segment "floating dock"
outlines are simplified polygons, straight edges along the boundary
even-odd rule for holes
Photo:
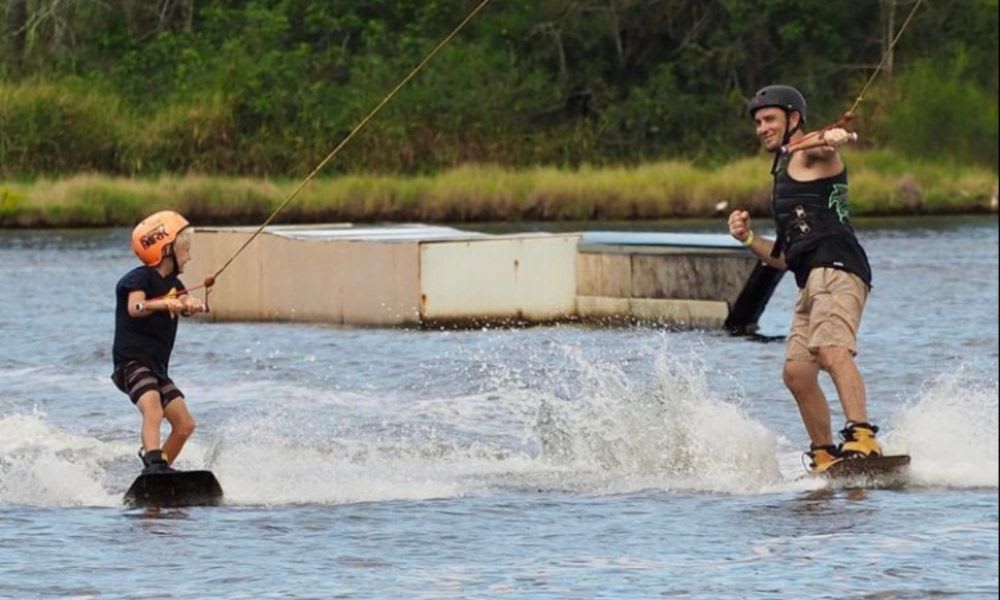
[[[577,259],[577,296],[578,316],[585,318],[609,319],[627,318],[643,321],[654,321],[684,327],[715,328],[723,325],[758,261],[729,235],[625,232],[587,232],[581,235]]]
[[[725,325],[758,262],[727,235],[614,232],[489,234],[419,224],[378,227],[338,225],[268,226],[219,277],[210,295],[211,317],[220,320],[275,321],[305,321],[364,326],[466,326],[494,323],[522,324],[582,320],[613,321],[652,321],[680,327],[718,328]],[[223,265],[257,229],[250,227],[196,228],[193,243],[193,259],[185,269],[189,285]]]

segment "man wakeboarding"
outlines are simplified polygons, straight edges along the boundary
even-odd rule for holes
[[[777,230],[776,240],[768,240],[755,235],[748,211],[734,210],[727,221],[730,234],[771,267],[792,271],[800,289],[787,342],[783,380],[795,399],[810,440],[809,468],[812,473],[835,473],[837,464],[854,459],[871,459],[883,455],[876,436],[879,429],[868,418],[865,384],[855,362],[858,328],[871,287],[872,273],[866,254],[857,238],[849,218],[847,169],[836,148],[852,140],[852,134],[838,126],[810,134],[803,133],[807,115],[806,99],[793,87],[773,84],[759,90],[750,101],[749,114],[756,124],[756,134],[767,151],[775,154],[772,170],[773,184],[771,203]],[[830,407],[818,380],[819,370],[827,371],[835,384],[846,420],[839,445],[834,443]],[[819,147],[788,153],[788,145],[819,135]]]

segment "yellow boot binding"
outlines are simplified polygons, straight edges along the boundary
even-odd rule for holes
[[[877,426],[866,423],[849,421],[843,430],[839,432],[843,441],[839,448],[839,452],[843,458],[850,459],[875,457],[882,455],[882,449],[875,437],[879,430]]]
[[[811,445],[809,451],[804,454],[809,458],[808,471],[813,474],[820,474],[824,473],[832,466],[842,460],[838,447],[831,445]]]

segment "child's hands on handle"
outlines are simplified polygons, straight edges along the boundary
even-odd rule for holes
[[[728,221],[728,226],[731,236],[742,243],[746,243],[751,234],[751,219],[748,211],[742,210],[735,210],[730,215]]]
[[[181,301],[183,305],[182,315],[186,316],[190,316],[196,313],[203,312],[207,312],[207,308],[201,300],[189,294],[181,297]]]
[[[184,301],[179,298],[163,298],[162,301],[164,306],[171,316],[172,318],[176,318],[177,315],[185,311],[185,306]]]

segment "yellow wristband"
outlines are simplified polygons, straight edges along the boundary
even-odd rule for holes
[[[754,230],[750,230],[748,235],[746,239],[740,243],[746,247],[750,247],[753,243],[755,239],[755,235],[753,231]]]

